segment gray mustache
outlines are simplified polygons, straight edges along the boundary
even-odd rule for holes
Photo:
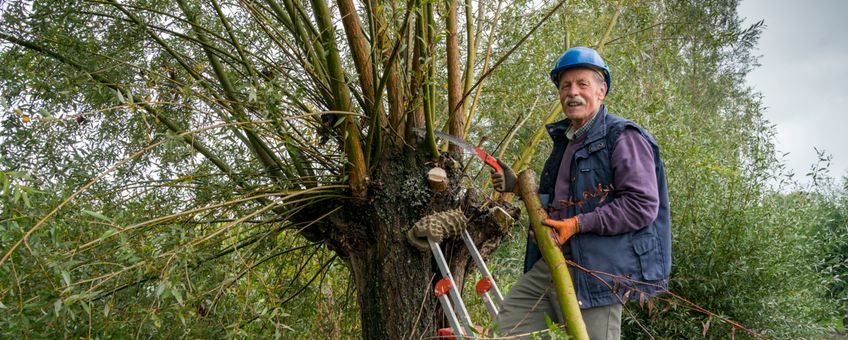
[[[574,97],[567,97],[565,103],[567,105],[571,104],[572,103],[576,103],[581,105],[586,104],[586,102],[582,97],[578,96]]]

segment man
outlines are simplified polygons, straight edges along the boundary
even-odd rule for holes
[[[671,248],[670,219],[665,174],[657,143],[642,127],[628,120],[607,113],[603,100],[611,87],[611,77],[608,67],[596,51],[586,47],[576,47],[568,50],[561,56],[550,73],[551,79],[559,90],[559,97],[566,119],[546,126],[553,141],[553,149],[544,166],[541,176],[539,194],[550,215],[542,224],[551,227],[566,259],[573,261],[583,269],[569,268],[590,339],[620,339],[622,304],[627,295],[631,300],[665,291],[671,268]],[[496,324],[500,335],[514,335],[547,329],[546,317],[555,322],[564,323],[552,284],[550,272],[531,236],[528,241],[525,263],[525,273],[509,291]],[[510,169],[506,175],[492,174],[493,186],[500,191],[515,191]]]

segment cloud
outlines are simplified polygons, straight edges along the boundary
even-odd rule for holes
[[[818,159],[813,147],[823,149],[832,156],[831,174],[837,176],[848,174],[848,144],[845,140],[848,124],[848,63],[848,34],[848,21],[844,17],[844,13],[848,13],[848,1],[808,1],[800,4],[796,1],[745,0],[740,4],[739,13],[750,24],[763,19],[766,26],[758,45],[761,66],[750,73],[747,78],[748,84],[762,93],[766,108],[766,117],[777,126],[776,145],[780,153],[788,152],[786,163],[800,179]]]

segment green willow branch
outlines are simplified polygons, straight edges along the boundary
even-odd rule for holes
[[[472,0],[465,0],[466,44],[466,59],[463,80],[464,80],[462,92],[465,92],[469,90],[472,84],[474,76],[474,67],[476,60],[477,50],[479,43],[477,39],[479,37],[475,33],[475,29],[473,17],[473,5]],[[480,8],[478,11],[478,24],[479,24],[484,13],[483,9],[484,5],[484,1],[480,0]],[[465,120],[466,126],[470,125],[470,121]],[[476,33],[480,33],[478,29]],[[467,127],[464,131],[468,131]]]
[[[117,236],[121,233],[125,233],[142,227],[156,225],[171,221],[186,215],[194,215],[201,212],[212,210],[232,205],[234,204],[246,202],[266,197],[276,197],[281,195],[278,193],[265,193],[261,194],[253,195],[213,204],[188,210],[165,216],[161,216],[153,219],[136,223],[123,228],[124,229],[105,238],[99,238],[77,247],[74,251],[74,253],[85,251],[98,244],[109,239]]]
[[[415,21],[415,26],[407,28],[411,31],[414,30],[410,35],[409,43],[411,47],[404,69],[404,73],[409,74],[409,79],[406,90],[409,95],[408,96],[403,114],[405,117],[405,123],[400,137],[405,142],[414,137],[412,133],[413,129],[425,127],[425,108],[423,102],[424,94],[424,74],[422,64],[425,53],[423,40],[425,35],[421,10],[418,6],[418,2],[416,0]],[[435,149],[435,140],[429,137],[424,141],[429,149]],[[399,118],[396,129],[401,129]]]
[[[237,244],[229,245],[221,248],[224,250],[209,256],[189,265],[189,270],[194,270],[205,264],[223,257],[232,253],[237,249],[244,248],[262,239],[263,236],[268,233],[264,232],[253,236],[242,241]],[[144,283],[157,278],[159,274],[152,274],[131,282],[126,283],[104,292],[92,298],[91,301],[98,301],[118,293],[122,291]],[[315,242],[301,247],[308,247],[320,245],[323,243]],[[267,232],[272,232],[278,231],[283,228],[278,228],[277,230],[273,230]]]
[[[326,195],[321,192],[325,187],[301,190],[283,197],[277,202],[271,202],[245,216],[228,223],[202,238],[192,240],[164,253],[156,255],[154,259],[168,258],[168,263],[182,251],[189,248],[198,246],[199,244],[204,243],[224,232],[229,230],[236,225],[242,223],[259,214],[266,211],[287,205],[296,205],[299,203],[307,202],[305,204],[297,206],[299,210],[310,204],[318,204],[320,201],[320,195]],[[112,278],[117,277],[128,270],[147,265],[153,261],[144,260],[122,269],[120,271],[111,273],[92,279],[86,280],[86,282],[95,281],[101,281],[90,289],[92,291]],[[318,201],[313,197],[306,197],[299,199],[291,199],[300,195],[306,195],[308,194],[315,194],[319,196]],[[332,212],[320,217],[314,221],[309,222],[310,225],[328,216],[337,209],[330,211]],[[120,289],[116,289],[108,294],[127,288],[121,287]],[[297,211],[290,211],[292,215]],[[78,282],[74,285],[84,283]],[[136,284],[141,282],[131,283]],[[311,200],[315,202],[308,202]]]
[[[212,97],[216,99],[214,102],[227,109],[227,101],[218,94],[217,90],[212,87],[209,83],[195,68],[188,64],[180,54],[176,52],[172,46],[167,43],[147,26],[139,17],[114,0],[108,0],[110,4],[126,15],[129,19],[146,32],[148,36],[168,53],[193,79],[197,81],[200,86],[207,90]],[[235,129],[231,131],[241,140],[246,144],[250,144],[246,137],[242,135],[239,131]],[[228,122],[231,120],[225,115],[220,115],[221,119]],[[209,46],[207,41],[203,46]]]
[[[327,74],[327,67],[323,60],[318,56],[324,55],[324,51],[323,46],[314,39],[314,34],[310,35],[304,25],[312,27],[308,20],[298,20],[299,15],[294,14],[293,5],[290,0],[284,0],[285,12],[275,0],[264,0],[273,15],[289,32],[298,42],[294,45],[300,48],[294,48],[291,44],[287,42],[284,36],[277,31],[276,27],[267,20],[262,12],[257,10],[248,4],[247,0],[241,0],[252,9],[253,16],[264,20],[256,20],[267,34],[280,48],[285,53],[289,53],[288,50],[296,51],[300,50],[308,61],[304,60],[302,56],[298,55],[295,59],[299,64],[312,78],[316,84],[316,88],[325,102],[330,102],[332,99],[331,91],[328,86],[323,80]],[[277,36],[283,39],[290,48],[282,48],[282,45],[275,41]],[[269,34],[270,31],[277,32],[276,34]]]
[[[492,26],[489,32],[486,50],[483,65],[483,74],[487,73],[489,68],[489,62],[491,58],[491,53],[494,43],[495,31],[499,22],[501,11],[502,0],[499,0],[497,4]],[[484,85],[481,83],[477,88],[470,107],[467,114],[465,130],[462,138],[467,138],[476,112],[477,104],[481,95]],[[463,91],[467,92],[471,91],[470,83],[469,86]]]
[[[167,43],[160,37],[152,31],[149,28],[139,17],[114,0],[109,0],[109,3],[126,15],[134,23],[141,28],[161,47],[195,80],[199,82],[200,85],[210,91],[215,98],[219,100],[214,90],[204,77],[197,72],[194,67],[188,64],[179,53],[174,50],[172,46]]]
[[[317,71],[315,80],[321,83],[326,87],[327,91],[325,98],[328,103],[332,101],[332,90],[329,83],[325,81],[329,76],[329,67],[324,56],[328,53],[325,49],[317,29],[314,26],[305,10],[301,6],[299,1],[287,0],[282,0],[286,10],[293,23],[295,30],[290,31],[300,42],[303,47],[312,52],[309,54],[311,63],[316,66]],[[269,3],[275,0],[267,0]]]
[[[240,57],[241,61],[243,65],[247,69],[251,79],[254,79],[256,72],[252,64],[248,60],[242,47],[235,35],[234,31],[231,26],[228,19],[224,14],[217,0],[210,0],[216,12],[230,39],[231,44],[235,47]]]
[[[516,122],[508,131],[507,135],[497,147],[497,159],[503,159],[505,153],[509,146],[512,142],[515,136],[518,131],[533,115],[535,111],[536,106],[541,98],[542,96],[541,94],[537,96],[524,118],[520,118],[520,114]]]
[[[224,281],[227,283],[221,287],[221,290],[225,290],[234,284],[245,275],[250,271],[260,266],[266,262],[272,259],[285,254],[295,251],[322,244],[321,242],[318,242],[309,244],[285,249],[276,253],[270,254],[244,268],[241,272],[234,276]]]
[[[417,37],[416,40],[420,54],[418,59],[426,61],[418,67],[423,68],[421,85],[422,87],[422,102],[426,131],[425,140],[433,159],[438,159],[439,155],[439,149],[435,139],[435,123],[434,119],[435,115],[434,78],[433,47],[434,41],[433,6],[431,2],[424,2],[419,10]]]
[[[309,44],[298,43],[292,44],[286,36],[278,30],[275,24],[268,19],[264,12],[255,7],[259,6],[246,1],[242,1],[243,6],[247,8],[258,26],[278,49],[291,60],[301,67],[308,77],[304,77],[298,72],[291,72],[291,69],[285,69],[276,62],[262,59],[265,67],[275,70],[281,75],[303,90],[306,97],[311,98],[315,102],[321,102],[321,98],[328,103],[331,99],[330,89],[320,79],[325,78],[319,74],[326,74],[324,65],[316,59]],[[302,97],[295,97],[291,92],[277,86],[287,97],[292,99],[293,104],[306,112],[312,111],[302,101]],[[271,13],[273,17],[280,21],[279,16],[287,16],[276,3],[272,1]],[[283,21],[282,27],[286,27],[298,41],[302,40],[293,28],[287,28],[293,24]],[[304,78],[311,78],[315,86],[311,88],[304,82]],[[263,75],[264,79],[271,80],[273,75]],[[253,53],[251,56],[257,57]],[[302,56],[305,52],[306,57]]]
[[[57,213],[62,208],[79,195],[113,171],[132,160],[136,159],[143,154],[169,141],[168,139],[163,139],[144,148],[116,163],[112,166],[99,174],[93,179],[81,187],[65,199],[40,220],[32,227],[16,242],[9,249],[0,260],[0,266],[8,260],[21,244],[25,244],[28,249],[31,249],[28,243],[29,237]],[[180,138],[191,135],[198,132],[211,129],[225,127],[231,124],[220,124],[185,132],[179,135]],[[0,33],[1,38],[3,33]]]
[[[248,142],[247,146],[252,150],[257,159],[261,162],[272,177],[281,182],[294,175],[290,174],[283,174],[285,168],[282,163],[272,150],[251,127],[246,126],[243,130],[247,136]],[[205,52],[217,78],[224,91],[224,95],[230,102],[235,117],[239,122],[246,123],[250,121],[240,105],[240,101],[236,95],[236,91],[230,79],[216,55],[208,48],[202,47]],[[202,30],[198,29],[197,19],[184,0],[177,1],[200,41],[205,42],[204,46],[208,44],[208,40]]]
[[[481,76],[469,90],[465,92],[461,98],[460,103],[462,103],[471,93],[479,85],[502,63],[535,32],[543,24],[549,21],[548,19],[561,7],[565,4],[566,0],[560,0],[535,26],[512,47],[508,50],[506,54],[501,57],[488,71],[481,75]],[[451,108],[451,115],[459,109],[459,106],[455,106]]]
[[[163,33],[200,45],[204,43],[188,35],[162,26],[149,23],[139,23],[129,18],[120,17],[115,15],[100,12],[84,11],[80,11],[79,14],[87,14],[92,16],[105,18],[117,21],[135,24],[138,25],[142,25],[147,29]],[[204,46],[212,49],[217,53],[234,61],[239,61],[239,58],[231,54],[219,46],[212,44],[208,44]],[[206,28],[203,28],[206,32],[221,41],[227,41],[225,38],[220,36],[213,32],[209,32]],[[183,19],[179,19],[179,21],[184,21]]]
[[[324,263],[310,280],[303,286],[292,296],[279,304],[281,306],[290,301],[296,297],[300,294],[313,283],[318,276],[323,274],[322,281],[328,272],[329,266],[334,262],[338,255],[333,255],[328,261]],[[263,315],[256,315],[251,318],[241,323],[239,327],[244,327],[256,320],[261,318]]]
[[[395,132],[399,122],[403,119],[405,113],[403,105],[405,86],[401,83],[399,71],[400,66],[397,58],[392,55],[397,53],[395,49],[399,46],[408,46],[405,41],[406,27],[408,27],[408,19],[411,13],[411,0],[406,2],[405,13],[401,24],[397,29],[388,23],[385,16],[387,6],[392,6],[393,14],[398,10],[394,6],[402,2],[384,2],[376,0],[364,0],[367,17],[370,23],[369,28],[374,47],[371,51],[371,56],[373,60],[381,61],[372,63],[372,71],[375,79],[380,79],[381,84],[377,84],[378,97],[382,96],[382,89],[385,88],[388,108],[388,116],[384,115],[378,116],[379,120],[372,120],[371,126],[379,129],[374,145],[370,147],[372,154],[382,155],[385,142],[389,142],[393,146],[400,146],[403,137],[396,133],[390,133],[384,142],[383,137],[384,131]],[[393,34],[396,38],[392,48],[385,48],[391,43],[388,32],[397,30],[401,32]],[[374,157],[370,165],[373,169],[378,163],[379,157]],[[382,65],[383,73],[382,77],[378,75],[379,71],[378,65]],[[377,101],[382,107],[382,101]]]
[[[284,305],[296,297],[312,284],[317,277],[328,268],[331,263],[339,256],[334,254],[315,274],[307,283],[302,286],[299,290],[282,302],[280,304],[281,306]]]
[[[325,57],[329,73],[328,81],[333,94],[333,102],[329,103],[332,110],[351,111],[351,100],[349,90],[347,86],[341,60],[335,38],[335,28],[332,23],[330,12],[325,0],[311,0],[315,18],[320,29],[321,41],[329,47]],[[353,197],[364,199],[367,195],[367,170],[361,140],[360,132],[355,120],[350,117],[345,117],[344,128],[344,147],[347,158],[347,166],[350,188]]]
[[[525,147],[521,154],[521,157],[513,164],[513,168],[516,171],[521,171],[529,165],[538,149],[538,144],[541,142],[542,138],[546,136],[547,132],[545,125],[552,123],[558,119],[562,111],[561,103],[557,102],[552,104],[552,106],[543,123],[534,133]]]
[[[383,50],[382,56],[384,59],[383,67],[384,71],[378,82],[376,90],[376,102],[381,103],[384,89],[386,89],[390,116],[387,123],[384,115],[380,115],[377,119],[372,119],[371,130],[375,136],[373,145],[369,148],[374,154],[378,155],[382,154],[383,143],[382,136],[382,128],[388,125],[392,129],[396,128],[396,124],[400,121],[404,114],[402,107],[403,87],[399,85],[398,72],[398,59],[400,56],[401,47],[405,42],[409,25],[409,21],[412,16],[412,5],[414,0],[408,0],[405,9],[404,18],[400,27],[400,32],[393,45],[390,50]],[[385,37],[387,29],[387,25],[384,21],[381,16],[377,15],[372,18],[377,30],[384,33],[375,39],[385,41],[389,39]],[[374,157],[369,165],[376,166],[378,157]],[[396,136],[395,141],[403,140],[401,136]],[[377,72],[375,65],[373,72]]]
[[[595,49],[599,52],[604,48],[611,33],[616,24],[621,11],[623,0],[619,0],[616,6],[616,9],[604,34],[600,39],[597,44]]]
[[[126,97],[131,95],[116,83],[105,78],[98,73],[92,72],[88,70],[81,64],[65,56],[48,49],[33,42],[20,39],[4,33],[0,32],[0,38],[48,56],[87,74],[94,80],[120,93]],[[204,144],[195,138],[182,139],[214,164],[224,173],[241,186],[245,188],[249,187],[242,180],[235,176],[231,168],[221,159],[216,155]],[[153,107],[144,103],[139,104],[147,111],[152,114],[170,130],[179,136],[188,134],[192,134],[192,131],[184,131],[174,122],[167,117],[161,114]],[[227,124],[228,127],[234,124]]]
[[[402,29],[400,35],[391,49],[391,54],[387,60],[384,73],[379,82],[376,92],[376,100],[380,102],[383,89],[385,89],[391,74],[391,67],[400,55],[401,46],[405,39],[406,29]],[[412,12],[411,7],[415,0],[409,0],[407,3],[407,10],[403,21],[402,28],[408,27]]]
[[[63,207],[80,194],[110,173],[121,166],[168,141],[167,139],[150,145],[122,160],[112,166],[87,183],[64,200],[26,232],[0,259],[0,265],[10,258],[14,251],[23,243],[29,250],[28,240],[30,236]],[[4,33],[0,33],[0,38],[51,57],[65,64],[86,72],[95,80],[110,87],[117,91],[124,91],[119,87],[108,81],[98,74],[85,71],[83,66],[66,57],[28,41],[22,40]],[[190,131],[178,132],[177,137],[187,142],[209,159],[225,173],[230,175],[232,179],[241,185],[246,185],[237,178],[232,176],[232,172],[227,165],[220,160],[195,138],[182,138],[206,130],[237,125],[241,125],[245,123],[224,123]],[[145,109],[154,114],[175,132],[179,131],[174,123],[170,122],[166,117],[157,114],[155,108],[141,103]]]

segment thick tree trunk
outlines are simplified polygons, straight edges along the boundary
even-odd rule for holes
[[[362,325],[362,338],[392,339],[433,336],[438,328],[447,327],[437,300],[433,294],[433,287],[441,276],[431,253],[419,251],[407,242],[406,233],[417,220],[431,213],[460,208],[469,218],[468,229],[484,256],[490,254],[496,247],[507,230],[495,222],[490,213],[491,201],[487,208],[480,209],[479,190],[458,190],[458,169],[451,168],[452,161],[446,161],[444,166],[448,172],[450,186],[448,190],[438,193],[432,192],[426,183],[426,175],[430,167],[425,165],[424,153],[406,154],[387,158],[375,175],[368,202],[350,206],[330,218],[332,226],[324,231],[328,242],[347,263],[356,285]],[[462,287],[465,276],[473,266],[472,260],[461,239],[443,241],[442,245],[458,285]],[[517,215],[517,210],[505,207],[513,216]],[[470,291],[468,297],[475,298]]]
[[[417,336],[433,334],[433,327],[439,319],[434,298],[430,292],[434,275],[430,263],[431,257],[407,246],[404,238],[399,233],[392,237],[388,237],[385,243],[365,248],[347,258],[348,264],[356,283],[359,304],[363,339],[391,339],[412,338]]]

